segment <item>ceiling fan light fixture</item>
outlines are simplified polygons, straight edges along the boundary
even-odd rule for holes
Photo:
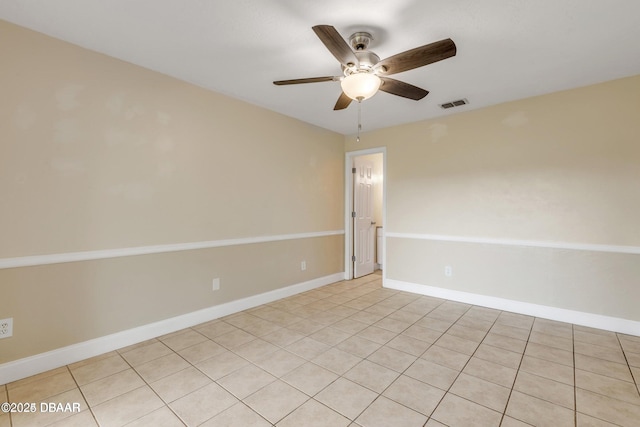
[[[361,101],[369,98],[376,94],[381,84],[381,79],[375,74],[363,72],[358,72],[345,76],[341,82],[341,87],[344,93],[351,99]]]

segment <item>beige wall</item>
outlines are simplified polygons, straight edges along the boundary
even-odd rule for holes
[[[343,229],[343,137],[266,110],[197,87],[0,21],[0,252],[0,259],[37,255],[339,230]],[[343,271],[343,235],[269,243],[0,270],[0,318],[14,317],[14,337],[0,341],[0,363],[243,297]],[[210,291],[213,277],[222,278],[222,289],[217,294]],[[300,260],[307,260],[307,271],[300,272]]]
[[[640,313],[635,302],[640,300],[640,255],[545,248],[559,242],[571,245],[626,245],[637,252],[640,245],[640,193],[638,185],[640,181],[640,75],[582,88],[503,104],[437,119],[390,128],[362,135],[360,144],[347,137],[346,151],[382,146],[387,146],[387,232],[444,236],[445,242],[399,237],[388,238],[387,278],[640,321]],[[481,243],[446,242],[448,236],[454,238],[532,241],[543,244],[541,249]],[[444,265],[453,266],[453,277],[447,278],[444,274]]]

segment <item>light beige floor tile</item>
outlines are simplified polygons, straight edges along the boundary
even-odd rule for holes
[[[331,348],[330,346],[307,337],[306,337],[285,347],[289,351],[295,354],[308,360],[310,360],[325,352]]]
[[[487,321],[476,319],[472,316],[465,315],[459,319],[456,323],[456,325],[465,327],[481,331],[486,335],[491,329],[495,323],[492,321]]]
[[[314,400],[309,400],[292,412],[277,424],[278,427],[297,427],[301,426],[310,427],[324,427],[328,426],[335,427],[344,427],[350,425],[350,420]]]
[[[585,390],[578,388],[576,390],[576,408],[578,412],[618,425],[632,427],[637,426],[640,419],[640,406],[635,405]]]
[[[269,354],[260,359],[255,362],[258,366],[276,377],[280,377],[307,362],[305,359],[284,349],[279,350]]]
[[[364,427],[388,427],[392,426],[413,427],[422,427],[427,420],[426,416],[382,396],[380,396],[356,419],[356,423]]]
[[[208,359],[196,365],[196,367],[212,379],[216,380],[233,372],[245,366],[249,363],[244,359],[229,351],[225,351],[225,352]]]
[[[575,354],[577,353],[614,362],[619,363],[626,363],[626,360],[620,347],[616,349],[580,342],[575,342],[574,347]]]
[[[619,427],[615,424],[613,424],[578,412],[576,416],[577,427]]]
[[[422,382],[405,375],[401,375],[384,391],[383,395],[392,400],[408,407],[427,416],[431,414],[438,404],[444,395],[445,391]]]
[[[574,384],[574,369],[568,366],[549,361],[528,356],[525,355],[520,366],[520,370],[560,382],[573,386]]]
[[[573,340],[571,339],[560,337],[555,335],[551,335],[539,332],[533,331],[532,330],[529,340],[531,342],[567,351],[573,351]]]
[[[625,352],[636,353],[640,354],[640,341],[637,337],[629,336],[631,335],[618,334],[619,341],[623,348]]]
[[[630,366],[636,367],[640,367],[640,353],[635,353],[627,352],[626,355],[627,361]]]
[[[271,343],[281,347],[285,347],[305,337],[304,335],[286,328],[282,328],[278,330],[262,336],[261,338]]]
[[[502,312],[496,320],[496,324],[502,324],[529,330],[533,326],[534,318],[530,316],[513,313],[507,312]]]
[[[570,409],[575,409],[574,387],[568,385],[563,383],[528,373],[524,371],[520,371],[515,382],[514,389],[528,395],[533,396]]]
[[[318,341],[326,344],[330,346],[334,346],[345,340],[351,336],[351,334],[329,326],[318,331],[310,335],[309,337]]]
[[[490,331],[487,335],[483,341],[483,343],[489,345],[500,348],[519,353],[523,354],[527,343],[527,341],[522,340],[495,333]]]
[[[216,383],[212,383],[169,404],[170,408],[189,426],[197,426],[212,418],[226,409],[237,403],[238,400]]]
[[[74,369],[71,369],[72,374],[78,384],[83,385],[106,377],[130,368],[130,366],[121,356],[116,354],[116,355],[108,358],[102,359],[94,363],[84,365]],[[172,351],[160,344],[170,352]]]
[[[273,425],[243,403],[239,402],[214,417],[200,426],[203,427],[234,427],[238,426],[247,427],[268,427]]]
[[[640,395],[635,384],[586,371],[579,369],[575,369],[575,375],[576,387],[634,404],[640,406]]]
[[[444,390],[447,390],[455,380],[459,373],[459,371],[451,369],[423,359],[418,359],[403,373],[406,375]]]
[[[246,326],[248,326],[263,320],[260,318],[244,311],[242,312],[233,314],[220,319],[238,328],[242,329]]]
[[[184,424],[168,407],[164,406],[128,424],[127,427],[146,427],[150,426],[157,427],[184,427]]]
[[[429,419],[425,425],[425,427],[450,427],[443,424],[441,423],[432,418],[430,419]]]
[[[581,342],[607,347],[614,349],[620,349],[621,346],[615,333],[605,334],[607,335],[593,333],[584,331],[578,331],[580,330],[574,332],[574,338],[576,342]]]
[[[359,363],[362,359],[349,353],[343,351],[336,348],[332,348],[312,359],[313,362],[339,375],[342,375]]]
[[[424,317],[415,323],[415,325],[440,333],[440,335],[450,328],[454,322],[442,320],[434,318],[428,317]]]
[[[501,427],[529,427],[532,425],[516,419],[508,416],[504,416],[501,425]]]
[[[357,335],[361,337],[380,344],[385,344],[397,336],[396,332],[392,332],[375,326],[370,326],[359,332]]]
[[[502,312],[500,310],[483,307],[477,306],[472,306],[465,314],[463,317],[472,319],[477,320],[494,323]]]
[[[144,416],[164,406],[162,401],[148,386],[144,386],[114,398],[96,406],[92,410],[100,426],[108,427],[115,426],[121,426]]]
[[[170,335],[160,339],[163,343],[173,350],[178,351],[183,349],[200,343],[204,341],[208,340],[208,338],[196,331],[197,330],[187,329]]]
[[[363,360],[343,375],[344,377],[353,381],[376,392],[380,393],[390,385],[400,374],[397,372],[367,360]]]
[[[591,372],[629,382],[633,382],[633,380],[628,365],[609,361],[580,354],[575,354],[576,369],[579,369]]]
[[[486,332],[480,329],[473,328],[461,325],[457,322],[445,333],[450,335],[467,340],[479,343],[483,340],[486,335]]]
[[[567,351],[531,342],[529,342],[524,353],[529,356],[573,367],[574,363],[574,356],[573,351]]]
[[[395,312],[390,314],[388,318],[401,321],[410,325],[422,318],[422,315],[411,312],[404,309],[400,309]]]
[[[385,317],[372,325],[395,333],[400,333],[407,329],[411,324],[406,323],[399,320],[393,319],[389,317]]]
[[[398,372],[402,372],[408,368],[417,358],[417,357],[392,348],[387,346],[384,346],[369,356],[368,360]]]
[[[338,378],[336,374],[311,362],[308,362],[285,375],[281,379],[310,396],[312,397]]]
[[[172,350],[158,340],[142,347],[138,347],[128,351],[119,353],[134,368],[142,364],[158,358],[172,353]],[[72,370],[75,376],[76,370]],[[129,367],[127,365],[125,369]]]
[[[332,327],[347,333],[353,335],[361,331],[369,326],[368,324],[357,321],[350,318],[346,318],[348,319],[343,319],[333,324]]]
[[[67,365],[70,370],[78,368],[85,365],[94,363],[99,361],[105,359],[118,355],[118,351],[113,351],[105,353]],[[154,339],[137,344],[130,347],[134,348],[158,341]],[[36,377],[48,374],[46,373],[36,376]],[[59,369],[66,369],[66,367],[58,368]],[[53,371],[49,371],[50,373]]]
[[[378,394],[345,378],[339,378],[315,396],[315,399],[351,420],[353,420],[365,410],[376,398]]]
[[[459,397],[450,393],[447,393],[432,415],[432,418],[449,426],[484,426],[488,427],[493,426],[498,427],[502,418],[502,414],[475,403]]]
[[[433,344],[421,357],[421,358],[458,371],[461,371],[470,359],[469,355],[453,351]]]
[[[516,376],[517,370],[474,357],[472,357],[464,369],[463,372],[502,386],[510,388],[512,387]]]
[[[237,354],[250,361],[254,362],[257,360],[263,359],[266,356],[275,352],[281,348],[267,341],[258,338],[240,346],[232,350]]]
[[[141,387],[145,384],[141,377],[132,369],[128,369],[94,382],[89,383],[80,387],[88,403],[92,407],[125,393]]]
[[[447,332],[439,338],[435,343],[436,346],[447,348],[456,352],[471,355],[476,351],[480,342],[473,341],[462,338],[460,338],[450,334]]]
[[[361,311],[347,318],[354,320],[364,323],[370,326],[376,322],[380,320],[386,316],[365,311]]]
[[[243,327],[243,330],[257,337],[261,337],[268,334],[275,332],[284,328],[281,326],[266,320],[261,320],[257,322]]]
[[[507,407],[506,414],[514,418],[536,426],[545,427],[569,427],[574,426],[574,411],[538,398],[524,394],[514,390],[512,393]]]
[[[211,379],[195,368],[191,366],[186,369],[165,377],[150,384],[154,390],[165,402],[169,403],[183,397],[200,388],[212,383]]]
[[[78,414],[78,412],[74,412],[73,405],[78,403],[80,412],[87,411],[88,407],[79,389],[75,388],[57,395],[48,397],[40,402],[37,402],[35,412],[23,413],[11,413],[10,415],[13,427],[32,427],[49,425],[53,423],[60,423],[65,426],[67,420],[74,415]],[[51,403],[55,405],[61,404],[66,406],[68,403],[70,411],[48,411],[50,410],[42,411],[41,403],[47,405]],[[20,401],[24,403],[28,402]]]
[[[401,333],[402,336],[407,336],[416,339],[421,340],[427,343],[432,344],[436,341],[442,336],[441,332],[418,325],[419,321],[417,323],[411,326]]]
[[[461,373],[456,380],[450,389],[449,392],[466,399],[496,411],[503,413],[506,407],[510,392],[510,389],[482,379],[477,377]]]
[[[536,318],[532,328],[532,332],[538,332],[563,338],[569,339],[573,339],[573,328],[571,324],[562,322],[539,318]]]
[[[6,387],[5,385],[0,385],[0,403],[3,403],[8,402],[8,397]]]
[[[519,366],[522,358],[522,354],[491,346],[482,343],[478,348],[474,355],[474,357],[493,362],[510,368],[517,369]]]
[[[226,351],[222,346],[210,340],[207,340],[195,345],[183,349],[177,352],[186,360],[192,364],[196,364]]]
[[[417,357],[422,355],[431,345],[430,343],[404,335],[399,335],[387,343],[387,346],[404,352],[413,355]]]
[[[289,329],[304,335],[307,336],[316,332],[326,327],[326,324],[322,323],[309,319],[304,319],[294,323],[287,326],[287,329]]]
[[[98,427],[97,423],[91,412],[87,410],[81,412],[62,419],[58,421],[48,425],[47,427]],[[160,427],[162,424],[156,424]],[[10,427],[8,423],[6,427]],[[0,427],[2,424],[0,421]]]
[[[228,349],[234,349],[255,339],[256,337],[240,329],[233,331],[216,337],[212,339],[217,343]]]
[[[309,399],[309,397],[295,388],[279,380],[277,380],[256,392],[243,401],[255,411],[272,423],[275,424]]]
[[[267,372],[254,365],[248,365],[218,380],[216,382],[239,399],[243,399],[249,395],[252,394],[265,386],[276,380],[276,378]]]
[[[51,396],[57,395],[70,390],[77,388],[77,385],[69,371],[65,369],[54,375],[50,376],[42,377],[36,380],[30,381],[16,387],[12,387],[8,391],[9,402],[39,402]]]
[[[229,333],[239,329],[230,324],[223,321],[218,321],[216,322],[207,324],[200,326],[195,327],[194,329],[209,338],[212,339],[221,335]]]
[[[529,329],[524,329],[516,327],[503,324],[495,323],[490,330],[491,333],[524,341],[528,340],[530,332]]]
[[[0,412],[0,427],[11,427],[10,415],[7,413],[4,414]]]
[[[361,358],[366,358],[381,347],[382,345],[358,336],[352,336],[342,342],[336,346],[339,349],[347,352]]]
[[[183,370],[191,365],[176,353],[171,353],[169,354],[140,365],[135,368],[139,375],[148,383],[156,381],[162,378]]]

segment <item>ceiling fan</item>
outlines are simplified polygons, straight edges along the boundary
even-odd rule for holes
[[[414,100],[419,100],[425,97],[429,91],[415,86],[386,76],[421,67],[456,55],[456,44],[450,39],[446,39],[412,49],[392,56],[382,60],[373,52],[367,49],[372,37],[370,33],[364,32],[356,32],[349,38],[350,46],[332,25],[318,25],[311,28],[327,48],[340,63],[343,71],[343,76],[330,76],[274,81],[274,85],[286,85],[335,81],[341,81],[342,93],[334,106],[334,110],[341,110],[347,108],[353,100],[360,102],[374,95],[379,90],[395,95]]]

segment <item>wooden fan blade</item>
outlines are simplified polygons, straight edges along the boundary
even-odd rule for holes
[[[382,74],[389,75],[406,71],[427,65],[456,55],[456,44],[450,39],[446,39],[409,50],[395,55],[380,61],[375,67]]]
[[[324,77],[304,78],[300,79],[282,80],[272,82],[276,85],[289,85],[296,84],[313,83],[320,82],[335,81],[339,80],[339,77],[328,76]]]
[[[344,109],[348,107],[352,101],[353,100],[349,97],[343,92],[342,92],[336,103],[334,107],[334,111],[336,110],[340,110]]]
[[[311,28],[314,29],[313,30],[327,48],[340,63],[348,67],[358,66],[359,62],[351,48],[333,26],[327,25],[318,25]]]
[[[419,100],[425,97],[429,92],[426,90],[410,84],[397,80],[386,77],[379,77],[382,81],[382,85],[380,86],[379,90],[395,95],[414,100]]]

